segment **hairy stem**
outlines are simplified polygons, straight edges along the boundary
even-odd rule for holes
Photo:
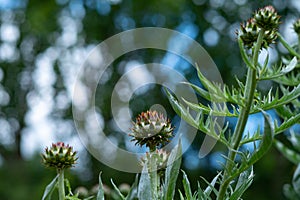
[[[222,183],[220,186],[219,192],[217,200],[221,200],[225,199],[226,192],[231,180],[234,178],[230,174],[234,166],[233,162],[229,162],[234,161],[239,147],[248,118],[251,107],[252,104],[257,83],[256,74],[256,70],[248,66],[247,78],[246,83],[244,96],[245,102],[245,106],[241,110],[235,130],[233,134],[233,138],[232,139],[233,143],[231,149],[229,149],[228,157],[229,161],[227,159],[225,170]],[[255,48],[253,52],[253,65],[256,69],[257,66],[259,53],[263,40],[264,30],[260,30],[259,34]]]
[[[58,186],[59,196],[59,200],[64,200],[65,198],[65,193],[64,178],[64,170],[62,169],[58,169],[57,172],[59,174],[58,181]]]

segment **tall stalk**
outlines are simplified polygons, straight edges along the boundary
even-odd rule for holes
[[[59,200],[64,200],[65,198],[65,193],[64,178],[64,169],[58,169],[57,172],[59,176],[58,179],[58,188],[59,196]]]
[[[257,42],[254,49],[253,54],[253,60],[252,60],[254,68],[248,67],[247,77],[244,96],[245,102],[245,106],[241,110],[235,130],[233,134],[233,139],[232,137],[233,144],[228,154],[228,160],[226,161],[226,165],[222,182],[217,199],[218,200],[223,200],[225,196],[228,187],[232,178],[230,173],[234,166],[232,161],[234,161],[236,157],[237,151],[239,147],[248,118],[249,114],[252,104],[257,83],[256,74],[256,69],[258,61],[259,52],[263,41],[264,31],[265,30],[261,29],[258,36]]]

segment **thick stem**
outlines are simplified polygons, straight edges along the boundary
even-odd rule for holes
[[[233,137],[233,144],[230,150],[229,149],[228,157],[230,161],[228,161],[227,160],[222,183],[220,186],[219,194],[218,195],[217,200],[221,200],[225,199],[226,192],[232,178],[230,173],[232,170],[234,166],[233,162],[234,162],[243,134],[248,118],[252,104],[256,87],[257,82],[256,75],[256,69],[254,69],[250,67],[248,67],[247,77],[244,96],[245,101],[245,105],[241,110],[235,130],[232,137]],[[264,31],[265,30],[261,30],[259,33],[258,39],[253,53],[253,67],[257,67],[259,52],[263,41]]]
[[[64,200],[65,198],[65,193],[64,178],[64,170],[62,169],[58,169],[57,172],[59,174],[58,181],[58,186],[59,196],[59,200]]]

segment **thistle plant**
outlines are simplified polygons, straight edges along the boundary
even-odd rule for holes
[[[231,87],[212,82],[204,77],[199,68],[197,68],[199,78],[204,88],[202,88],[194,84],[186,83],[190,86],[200,95],[211,102],[211,106],[207,106],[201,103],[193,103],[183,99],[186,105],[181,103],[166,89],[166,93],[175,112],[179,115],[191,125],[225,145],[228,150],[228,155],[224,156],[226,160],[223,171],[217,175],[209,185],[210,189],[208,194],[199,187],[198,194],[202,193],[201,199],[211,199],[212,192],[216,196],[218,200],[233,199],[240,199],[242,195],[251,184],[253,180],[253,165],[262,158],[271,147],[274,141],[274,137],[300,121],[300,113],[295,109],[290,107],[290,105],[299,103],[298,97],[300,96],[300,77],[295,72],[300,56],[299,52],[285,41],[278,31],[280,23],[280,17],[272,6],[267,6],[254,13],[252,17],[246,23],[242,23],[240,30],[237,31],[237,38],[240,50],[241,56],[247,68],[246,80],[245,84],[237,78],[238,88]],[[284,64],[277,65],[270,67],[268,55],[262,65],[257,61],[262,49],[266,49],[276,42],[277,37],[292,57],[283,59]],[[253,134],[244,134],[246,123],[250,114],[258,113],[262,112],[264,119],[264,126],[263,133],[260,132],[260,128]],[[271,80],[280,84],[276,90],[270,89],[267,95],[263,95],[257,88],[257,84],[264,80]],[[216,118],[225,117],[235,117],[238,119],[233,132],[228,129],[228,121],[225,125],[219,124]],[[260,141],[258,148],[253,142],[255,149],[253,152],[246,151],[241,148],[242,145],[256,141]],[[276,110],[278,115],[284,120],[281,124],[270,117],[267,111],[272,109]],[[298,21],[294,24],[295,32],[298,32]],[[196,118],[190,112],[191,109],[197,112]],[[240,160],[236,159],[239,154]],[[188,194],[192,194],[187,189]]]
[[[42,199],[50,199],[55,188],[58,188],[59,200],[64,200],[69,196],[66,196],[65,191],[65,185],[64,170],[72,167],[76,164],[76,160],[78,159],[76,156],[77,152],[73,151],[73,147],[66,145],[62,142],[56,142],[58,143],[53,143],[51,147],[47,148],[46,146],[45,151],[42,155],[42,161],[44,165],[48,168],[53,168],[57,170],[57,175],[52,181],[46,188]],[[67,181],[68,185],[70,184]]]
[[[207,185],[204,189],[198,182],[198,188],[196,192],[192,191],[187,174],[182,170],[182,176],[183,191],[179,191],[180,200],[210,200],[215,198],[219,200],[239,200],[252,183],[254,176],[255,163],[259,161],[269,150],[273,145],[290,161],[298,165],[291,184],[286,184],[283,189],[287,199],[300,199],[299,179],[300,173],[300,136],[289,128],[300,122],[300,74],[296,73],[299,67],[300,53],[300,19],[293,24],[294,31],[298,34],[298,45],[289,45],[278,31],[280,23],[280,17],[272,6],[267,6],[253,13],[252,17],[242,24],[237,32],[237,40],[241,55],[247,69],[246,79],[245,83],[237,79],[237,88],[212,82],[203,75],[198,66],[197,70],[199,79],[204,87],[189,83],[185,83],[192,87],[198,94],[212,103],[208,106],[201,103],[193,103],[183,99],[184,104],[179,102],[166,88],[166,93],[173,108],[181,117],[191,125],[226,146],[228,150],[223,168],[210,182],[204,179]],[[149,147],[149,152],[141,159],[142,167],[142,173],[137,175],[135,181],[130,188],[118,187],[111,181],[113,188],[113,199],[130,200],[138,199],[145,200],[171,200],[175,198],[176,184],[180,170],[182,149],[180,140],[170,153],[165,151],[161,148],[170,142],[174,128],[168,118],[155,111],[147,111],[141,113],[136,119],[129,135],[136,145]],[[58,174],[46,188],[42,199],[50,199],[54,189],[59,188],[59,199],[81,200],[77,194],[73,195],[69,182],[64,177],[64,170],[73,167],[77,159],[72,147],[59,142],[46,149],[42,156],[45,166],[56,169]],[[268,55],[262,64],[257,61],[263,49],[267,48],[279,41],[286,48],[289,54],[284,56],[280,64],[270,66]],[[254,134],[245,133],[245,128],[249,115],[261,112],[264,119],[264,125],[262,133],[259,126]],[[257,88],[258,83],[265,80],[272,80],[279,86],[274,89],[270,88],[266,95],[262,94]],[[99,179],[98,195],[85,198],[86,199],[105,200],[105,190],[103,186],[100,172]],[[228,122],[220,125],[218,118],[233,117],[237,118],[237,122],[233,131],[229,130]],[[292,145],[286,145],[275,137],[285,131],[290,133],[289,141]],[[281,121],[280,122],[270,117],[267,110],[275,110]],[[255,149],[251,152],[240,147],[252,142]],[[64,182],[69,192],[66,196]],[[190,110],[197,112],[196,117]]]
[[[150,152],[147,152],[145,157],[141,158],[141,162],[143,169],[139,184],[138,195],[138,199],[161,199],[165,198],[172,199],[175,192],[175,184],[179,170],[181,161],[180,157],[181,152],[181,148],[180,144],[169,153],[160,148],[169,143],[171,138],[173,137],[173,128],[169,119],[156,111],[147,111],[141,113],[136,119],[135,123],[133,123],[132,133],[128,134],[133,137],[132,141],[136,141],[136,145],[149,147]]]

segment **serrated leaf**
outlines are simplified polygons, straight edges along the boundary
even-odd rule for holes
[[[214,102],[212,107],[203,105],[204,104],[199,103],[197,104],[189,102],[183,98],[183,101],[191,108],[195,111],[200,112],[198,111],[203,111],[203,113],[208,115],[209,114],[214,116],[218,116],[237,117],[238,115],[238,113],[235,107],[236,106],[233,106],[233,110],[232,112],[230,111],[225,103],[219,103],[217,104],[215,103]]]
[[[174,111],[183,119],[188,123],[193,126],[193,127],[198,128],[198,124],[190,114],[187,109],[184,108],[178,101],[169,91],[168,89],[164,88],[165,91],[171,105]]]
[[[279,126],[276,125],[275,128],[275,134],[277,134],[281,133],[289,128],[294,125],[298,123],[299,123],[300,119],[300,113],[296,114],[298,115],[293,116],[286,120],[284,120],[284,122]]]
[[[50,200],[53,192],[57,184],[59,175],[58,175],[47,185],[43,194],[42,200]]]
[[[181,142],[180,139],[176,147],[172,150],[170,154],[167,162],[167,166],[165,174],[165,193],[164,200],[172,200],[174,196],[175,192],[175,188],[177,179],[179,173],[181,162],[182,149],[181,144]]]
[[[276,112],[279,116],[280,117],[284,119],[287,119],[292,117],[293,115],[294,117],[294,114],[290,108],[286,105],[281,105],[283,106],[280,106],[276,108]]]
[[[96,200],[104,200],[104,190],[102,181],[101,176],[102,171],[101,173],[100,171],[99,175],[99,179],[97,180],[99,180],[99,184],[98,189]]]
[[[207,118],[204,120],[204,115],[202,111],[199,111],[195,117],[192,116],[189,111],[189,107],[186,108],[178,102],[176,98],[165,88],[166,93],[170,103],[174,111],[184,120],[189,124],[195,128],[201,131],[215,139],[227,145],[228,143],[224,135],[227,129],[227,124],[224,128],[220,126],[215,118],[211,117],[211,116]],[[218,129],[218,133],[213,129],[210,127],[214,127]]]
[[[300,84],[300,74],[298,73],[294,73],[294,71],[290,72],[290,73],[283,76],[281,76],[273,80],[274,81],[283,85],[292,86],[296,86]]]
[[[262,71],[261,71],[259,76],[259,80],[275,80],[283,76],[292,71],[296,67],[297,63],[297,59],[295,56],[285,68],[282,64],[280,67],[276,68],[277,67],[269,68],[264,67]]]
[[[300,96],[300,85],[299,85],[292,90],[292,91],[287,93],[280,98],[278,96],[278,92],[276,92],[275,96],[272,96],[270,91],[269,94],[267,96],[256,100],[252,107],[250,111],[250,114],[256,113],[260,111],[261,110],[267,110],[276,108],[287,104],[290,103],[296,99]]]
[[[188,82],[182,82],[182,83],[187,85],[191,87],[192,87],[192,89],[196,91],[199,95],[209,101],[211,101],[211,96],[208,91],[207,91],[196,85]]]

